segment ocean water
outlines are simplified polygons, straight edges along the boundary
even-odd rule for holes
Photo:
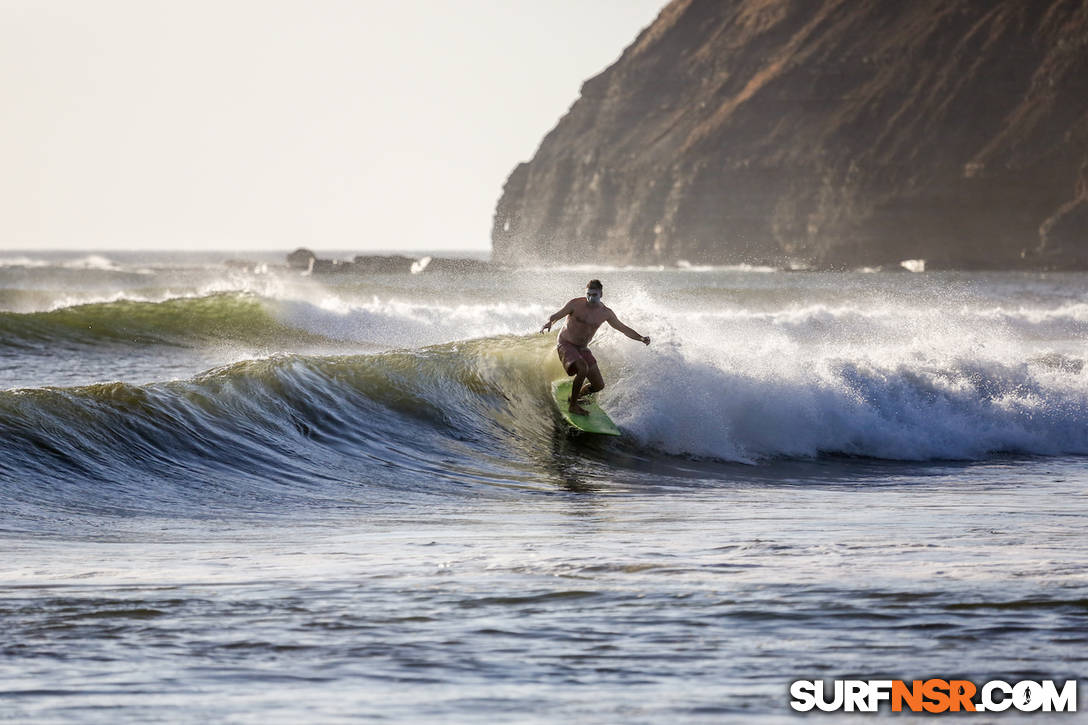
[[[282,254],[248,255],[250,266],[227,266],[225,254],[0,253],[0,718],[28,722],[502,722],[648,723],[793,722],[788,684],[797,679],[1084,679],[1088,657],[1088,276],[1075,274],[795,273],[749,268],[495,270],[489,273],[306,277],[277,267]],[[571,436],[551,406],[548,383],[562,374],[551,336],[537,333],[546,316],[580,292],[589,276],[603,279],[606,304],[654,343],[646,348],[605,327],[593,345],[608,385],[598,398],[625,433],[619,440]]]

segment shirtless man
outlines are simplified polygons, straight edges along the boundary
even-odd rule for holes
[[[605,322],[630,338],[649,345],[651,338],[642,336],[618,320],[616,314],[602,303],[603,284],[595,278],[587,284],[585,297],[572,299],[559,311],[551,315],[543,326],[541,332],[549,331],[554,322],[569,315],[569,319],[558,337],[557,352],[567,374],[574,376],[569,403],[569,412],[585,416],[589,412],[578,403],[578,399],[584,395],[598,392],[604,388],[604,382],[595,359],[588,346],[600,325]],[[588,379],[588,384],[583,390],[582,383]]]

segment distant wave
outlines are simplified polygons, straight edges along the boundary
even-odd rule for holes
[[[106,256],[98,254],[91,254],[72,259],[44,258],[21,255],[13,257],[0,257],[0,268],[9,267],[41,268],[50,267],[79,270],[120,271],[135,271],[141,273],[150,273],[150,270],[134,270],[115,263]]]
[[[1088,338],[1088,304],[1071,302],[1055,307],[961,307],[950,310],[937,305],[900,306],[893,303],[864,306],[856,304],[837,306],[820,304],[792,307],[770,311],[737,308],[708,311],[695,310],[686,314],[687,322],[716,325],[724,332],[748,335],[784,334],[801,341],[816,341],[824,339],[833,344],[861,343],[871,344],[890,339],[901,340],[928,338],[943,344],[956,340],[983,339],[995,342],[1005,341],[1011,336],[1023,339]]]
[[[252,344],[273,344],[287,342],[320,342],[326,338],[287,325],[277,320],[263,301],[256,296],[236,293],[222,293],[203,297],[186,297],[154,302],[124,299],[71,306],[44,312],[24,313],[0,312],[0,348],[36,348],[53,343],[96,345],[105,344],[150,345],[184,345],[212,341],[237,341]]]

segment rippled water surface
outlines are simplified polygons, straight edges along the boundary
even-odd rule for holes
[[[1083,368],[1088,305],[1084,276],[855,274],[818,275],[736,270],[602,270],[608,304],[655,343],[647,349],[610,332],[595,347],[609,385],[600,400],[625,431],[617,441],[570,436],[550,406],[547,384],[560,373],[550,339],[535,333],[545,316],[580,291],[585,271],[504,271],[483,275],[307,279],[273,268],[226,268],[219,259],[190,256],[22,255],[0,263],[0,619],[0,714],[26,722],[254,721],[535,722],[792,722],[787,686],[794,679],[963,677],[972,681],[1083,678],[1088,649],[1088,385]]]

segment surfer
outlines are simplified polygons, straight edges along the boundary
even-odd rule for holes
[[[541,329],[542,333],[550,330],[554,322],[569,315],[569,319],[557,338],[557,354],[567,374],[574,376],[569,403],[570,413],[587,416],[588,412],[577,402],[580,397],[600,391],[605,387],[597,362],[587,347],[601,324],[605,322],[628,337],[649,346],[650,338],[641,335],[620,321],[614,312],[602,303],[603,285],[598,279],[592,279],[586,286],[585,297],[572,299],[559,311],[551,315]],[[588,380],[588,384],[583,390],[582,383]]]

